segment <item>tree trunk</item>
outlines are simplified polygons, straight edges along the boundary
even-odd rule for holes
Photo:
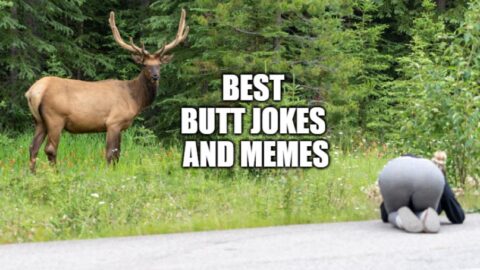
[[[142,8],[147,8],[149,6],[150,2],[149,0],[140,0],[140,4]]]
[[[11,85],[14,85],[16,83],[18,76],[18,71],[16,68],[12,68],[10,71],[9,76],[9,81]],[[16,5],[14,5],[11,10],[11,15],[12,19],[17,19],[18,15],[17,13],[17,9]],[[12,59],[15,59],[17,54],[17,49],[12,45],[10,49],[10,55]],[[15,38],[17,35],[17,31],[13,29],[12,34]]]
[[[82,71],[80,67],[78,67],[76,71],[76,79],[81,80],[82,80]],[[82,21],[79,26],[79,36],[82,36],[84,33],[84,22]]]
[[[436,0],[437,4],[437,9],[438,11],[443,12],[446,8],[446,1],[448,0]]]
[[[281,28],[282,19],[281,15],[281,11],[279,10],[276,15],[276,26],[279,28]],[[280,37],[275,37],[274,42],[274,50],[277,51],[280,49],[281,40]]]

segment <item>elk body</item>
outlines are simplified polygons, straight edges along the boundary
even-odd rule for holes
[[[167,44],[152,54],[145,50],[143,42],[139,48],[130,37],[130,45],[123,41],[115,24],[115,15],[111,11],[109,22],[115,41],[123,48],[132,53],[133,60],[142,66],[142,70],[136,78],[127,81],[115,80],[109,80],[92,82],[52,77],[45,77],[35,82],[25,94],[31,112],[35,121],[35,133],[30,149],[30,170],[35,173],[36,158],[43,141],[47,138],[45,152],[51,164],[55,164],[59,142],[62,130],[66,130],[72,133],[106,132],[106,158],[108,163],[117,162],[120,155],[121,132],[131,125],[136,115],[152,103],[156,95],[161,65],[169,62],[173,55],[166,55],[167,52],[174,48],[187,37],[189,29],[185,22],[186,12],[182,9],[177,35],[173,41]]]

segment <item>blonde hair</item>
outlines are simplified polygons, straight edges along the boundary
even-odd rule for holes
[[[433,154],[432,161],[433,163],[439,167],[444,174],[446,173],[446,166],[447,156],[445,151],[437,151]]]

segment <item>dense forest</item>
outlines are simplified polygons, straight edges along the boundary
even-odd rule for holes
[[[180,106],[216,105],[220,103],[220,79],[222,73],[266,72],[287,74],[284,104],[323,105],[328,115],[328,137],[332,143],[347,151],[363,146],[375,144],[425,155],[439,149],[447,150],[451,159],[451,172],[460,183],[469,175],[478,175],[479,138],[480,22],[480,1],[452,0],[423,1],[415,0],[259,0],[192,0],[188,1],[120,0],[91,1],[87,0],[0,0],[0,142],[19,133],[32,132],[33,123],[23,94],[32,83],[43,76],[51,75],[84,80],[131,79],[140,71],[127,53],[115,43],[108,25],[108,15],[111,10],[116,12],[117,24],[124,38],[132,37],[136,42],[143,41],[148,48],[156,50],[175,36],[181,8],[186,8],[190,33],[186,42],[175,49],[173,62],[162,67],[159,91],[154,105],[143,113],[136,123],[147,128],[160,138],[176,137],[179,131]]]

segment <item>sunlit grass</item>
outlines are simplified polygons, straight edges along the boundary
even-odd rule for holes
[[[31,134],[22,135],[0,149],[0,242],[17,242],[161,233],[305,223],[373,219],[378,218],[378,204],[369,200],[362,189],[375,183],[378,172],[391,156],[376,151],[346,154],[334,150],[330,151],[332,162],[328,169],[250,171],[238,169],[225,170],[181,169],[181,149],[174,147],[166,148],[133,129],[123,135],[122,154],[120,162],[116,167],[107,167],[104,160],[104,134],[82,135],[64,134],[61,141],[56,169],[50,167],[42,150],[39,156],[37,175],[32,175],[28,170],[28,150]],[[479,197],[474,195],[466,195],[466,208],[480,208]]]

